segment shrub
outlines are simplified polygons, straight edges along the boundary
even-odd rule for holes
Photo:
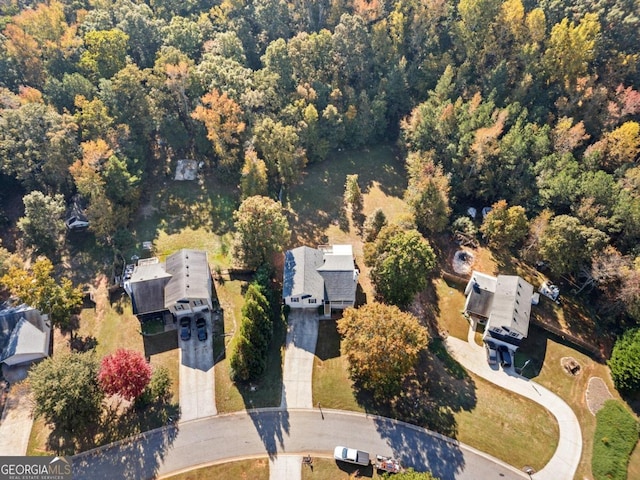
[[[616,388],[624,392],[631,392],[640,389],[640,329],[635,328],[628,331],[621,337],[617,339],[610,359],[608,362]]]
[[[638,424],[634,417],[617,400],[608,400],[596,415],[596,428],[594,436],[592,462],[592,472],[596,480],[625,480],[627,476],[627,466],[630,455],[638,440]]]

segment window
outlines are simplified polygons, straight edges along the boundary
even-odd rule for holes
[[[317,303],[317,299],[309,299],[308,303],[311,304],[315,304]]]
[[[295,297],[296,298],[291,298],[291,303],[299,303],[299,298]]]
[[[509,336],[514,337],[519,337],[519,334],[515,332],[511,332],[510,331]]]
[[[177,303],[175,306],[175,310],[177,311],[186,309],[185,308],[185,306],[181,304]]]
[[[193,302],[194,306],[199,306],[204,304],[204,301],[200,299],[201,300],[196,300]]]

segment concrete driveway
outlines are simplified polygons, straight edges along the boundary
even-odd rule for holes
[[[283,389],[281,403],[281,408],[287,409],[294,408],[312,408],[312,375],[315,350],[317,341],[319,320],[316,309],[292,309],[288,317],[288,326],[283,371]]]
[[[181,414],[180,421],[187,421],[218,414],[215,404],[215,383],[212,336],[211,312],[205,312],[205,316],[207,328],[207,339],[203,341],[198,340],[194,317],[191,323],[191,339],[184,341],[179,337],[179,398]],[[177,334],[180,335],[180,329]]]
[[[26,454],[29,439],[33,423],[32,413],[32,405],[29,396],[29,389],[22,385],[18,385],[11,388],[7,398],[0,422],[0,456],[21,456]]]
[[[574,412],[563,400],[551,391],[532,381],[515,373],[512,367],[505,370],[488,366],[484,349],[476,344],[473,339],[471,332],[467,342],[450,336],[446,341],[447,347],[454,358],[468,370],[505,389],[512,391],[541,405],[552,413],[559,425],[559,437],[558,446],[551,459],[544,468],[531,477],[536,480],[548,480],[573,479],[581,458],[582,446],[582,439],[580,425]]]

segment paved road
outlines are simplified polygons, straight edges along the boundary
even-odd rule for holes
[[[419,470],[429,470],[443,480],[527,480],[527,476],[512,467],[469,447],[413,426],[387,419],[360,414],[323,409],[324,420],[318,409],[301,409],[285,411],[278,409],[263,409],[213,417],[181,423],[175,428],[162,429],[147,433],[134,441],[109,446],[105,449],[74,456],[74,477],[80,479],[146,479],[167,475],[201,465],[251,456],[267,455],[272,459],[281,454],[306,454],[330,456],[337,442],[366,450],[372,454],[395,455],[407,466],[412,466]]]
[[[559,397],[551,391],[532,381],[515,373],[512,368],[505,370],[489,366],[486,360],[485,352],[483,348],[475,344],[471,331],[467,342],[451,337],[447,338],[447,347],[455,359],[470,371],[505,389],[510,390],[541,405],[552,413],[559,425],[559,436],[558,445],[552,457],[543,469],[533,475],[534,480],[550,480],[573,479],[581,458],[582,446],[582,436],[579,422],[573,410]]]

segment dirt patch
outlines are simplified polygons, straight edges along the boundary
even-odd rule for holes
[[[586,392],[586,402],[590,411],[594,416],[603,406],[606,401],[612,399],[613,397],[605,383],[600,377],[591,377],[589,380]]]
[[[581,365],[577,361],[577,360],[572,357],[562,357],[560,361],[564,372],[571,376],[578,376],[581,372]]]
[[[474,261],[474,257],[473,253],[468,250],[462,250],[456,251],[453,257],[452,262],[452,266],[455,273],[463,275],[469,274],[471,272]]]

